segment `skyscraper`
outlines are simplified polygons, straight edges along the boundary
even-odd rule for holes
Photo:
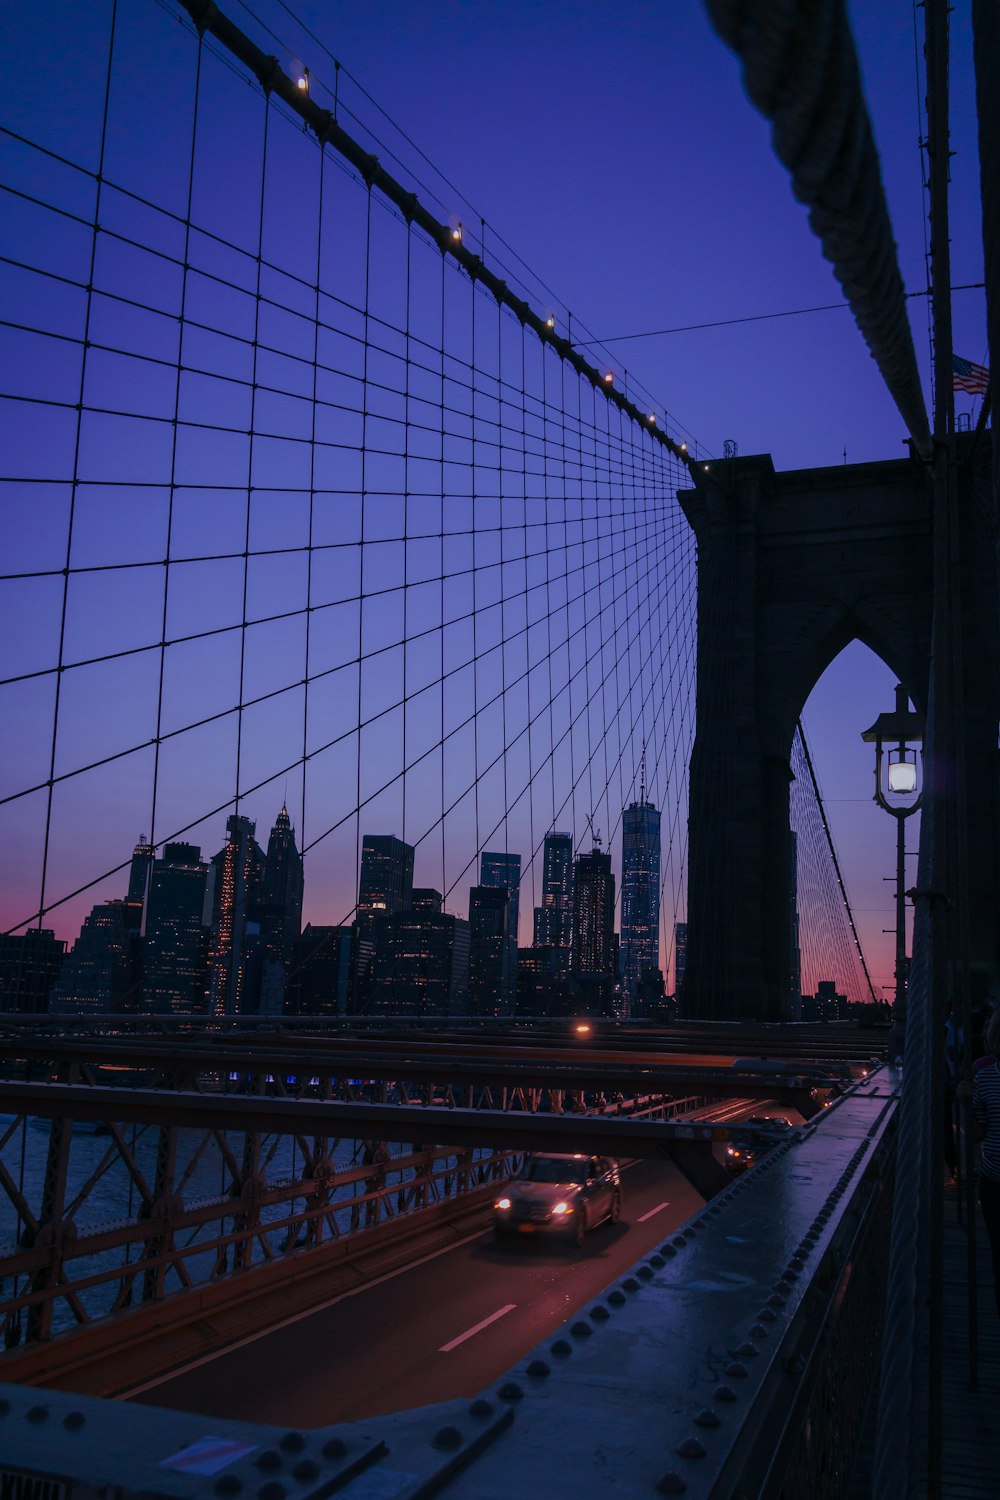
[[[295,945],[295,958],[286,991],[286,1008],[290,1013],[313,1016],[343,1015],[348,1007],[353,941],[352,927],[315,926],[308,924]]]
[[[412,898],[414,849],[400,839],[389,835],[364,835],[360,871],[358,905],[359,915],[409,910]]]
[[[646,970],[655,971],[659,966],[660,848],[660,812],[642,796],[623,811],[621,939],[620,963],[625,994],[629,1003],[635,999]]]
[[[569,953],[572,943],[573,909],[573,854],[572,837],[569,833],[552,832],[546,835],[544,842],[542,888],[542,904],[534,910],[533,944],[538,947],[548,947]]]
[[[263,873],[260,896],[254,916],[259,923],[261,976],[261,1010],[268,1014],[281,1014],[285,1007],[285,992],[288,974],[292,965],[295,946],[301,932],[303,889],[303,867],[287,809],[283,804],[270,833]]]
[[[509,895],[509,924],[510,934],[516,944],[519,920],[519,897],[521,866],[521,855],[496,852],[482,852],[481,857],[480,886],[490,888],[505,888]]]
[[[206,1009],[207,961],[207,930],[204,924],[204,910],[209,866],[201,860],[200,848],[186,843],[166,844],[162,858],[153,861],[147,896],[144,954],[143,1008],[157,1012],[197,1012]]]
[[[134,848],[130,868],[129,884],[126,900],[131,903],[137,902],[141,904],[145,901],[149,876],[155,853],[154,846],[148,842],[144,833]]]
[[[139,979],[139,931],[143,909],[139,902],[113,900],[95,905],[88,916],[51,992],[49,1010],[56,1013],[124,1013],[138,1009]]]
[[[676,922],[674,929],[674,996],[678,1002],[682,1001],[686,968],[688,927],[686,922]]]
[[[574,973],[614,976],[616,971],[616,945],[614,928],[615,884],[610,855],[595,846],[589,854],[577,856],[574,869],[572,966]]]
[[[376,1013],[422,1016],[467,1014],[468,1006],[469,957],[469,923],[443,909],[440,893],[424,888],[415,892],[412,908],[383,917],[375,963],[371,1008]]]
[[[218,1016],[257,1011],[260,996],[250,992],[254,988],[247,968],[251,955],[248,942],[248,922],[259,895],[265,858],[255,839],[255,823],[244,817],[232,814],[227,820],[227,843],[211,862],[211,929],[209,949],[209,1007],[212,1014]]]
[[[469,973],[469,1010],[472,1015],[489,1017],[514,1014],[516,995],[516,943],[510,934],[509,920],[510,902],[509,893],[505,886],[477,886],[470,889],[469,922],[470,948]]]
[[[0,935],[0,1013],[43,1014],[49,1009],[49,995],[59,975],[66,953],[66,942],[55,938],[53,930],[30,928],[21,934]]]
[[[399,838],[389,835],[365,835],[362,843],[352,976],[352,1008],[360,1013],[366,1011],[369,1004],[381,924],[386,915],[410,909],[412,904],[414,849]]]

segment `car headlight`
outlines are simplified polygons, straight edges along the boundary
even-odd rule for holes
[[[561,1215],[570,1211],[570,1205],[564,1201],[562,1201],[555,1204],[552,1210],[553,1215]]]
[[[509,1210],[511,1206],[511,1200],[506,1197],[497,1200],[494,1206],[498,1210]]]

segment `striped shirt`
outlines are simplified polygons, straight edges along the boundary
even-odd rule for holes
[[[983,1175],[1000,1184],[1000,1067],[996,1058],[988,1057],[979,1060],[973,1067],[974,1087],[972,1102],[973,1117],[986,1132],[981,1147],[981,1170]]]

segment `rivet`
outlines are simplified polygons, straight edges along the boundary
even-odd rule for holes
[[[607,1308],[602,1304],[596,1304],[590,1311],[589,1316],[596,1321],[606,1321],[610,1316]]]
[[[539,1358],[535,1358],[527,1365],[527,1373],[529,1376],[542,1378],[547,1377],[550,1373],[550,1367],[547,1362]]]
[[[655,1488],[660,1494],[669,1495],[684,1493],[688,1487],[685,1481],[674,1471],[667,1471],[657,1480]]]
[[[63,1420],[63,1425],[67,1430],[74,1431],[78,1430],[86,1424],[86,1417],[82,1412],[76,1411],[70,1411]]]
[[[704,1446],[696,1437],[688,1437],[675,1449],[676,1453],[680,1456],[688,1458],[696,1458],[703,1457],[707,1451]]]
[[[478,1398],[472,1402],[469,1408],[469,1414],[474,1417],[479,1418],[486,1418],[492,1415],[494,1410],[492,1403],[483,1398]]]
[[[551,1347],[551,1353],[558,1357],[565,1357],[570,1355],[572,1351],[572,1347],[568,1341],[564,1339],[558,1339]]]
[[[767,1330],[759,1323],[751,1327],[749,1331],[751,1338],[762,1338],[767,1337]]]
[[[694,1420],[697,1425],[708,1428],[713,1428],[721,1425],[721,1420],[717,1413],[710,1408],[703,1408],[696,1416]]]
[[[299,1431],[287,1431],[279,1441],[279,1446],[284,1452],[289,1453],[298,1452],[305,1448],[306,1444],[306,1439]]]
[[[774,1290],[779,1293],[787,1295],[792,1289],[791,1283],[787,1279],[781,1278],[775,1285]]]
[[[608,1302],[615,1306],[619,1306],[625,1303],[627,1299],[622,1291],[615,1289],[608,1296]]]
[[[241,1479],[235,1474],[219,1476],[214,1486],[214,1493],[218,1495],[232,1495],[237,1494],[242,1490],[243,1486]]]
[[[500,1387],[498,1394],[502,1400],[510,1402],[516,1402],[523,1398],[524,1392],[521,1386],[512,1381],[507,1381],[504,1385]]]
[[[731,1378],[744,1378],[748,1376],[748,1371],[745,1365],[738,1361],[732,1361],[725,1368],[724,1373]]]
[[[734,1402],[737,1398],[736,1392],[729,1385],[723,1384],[716,1388],[713,1394],[713,1399],[722,1402]]]
[[[640,1285],[638,1281],[635,1277],[628,1277],[623,1281],[622,1285],[625,1290],[629,1292],[634,1292],[638,1290]]]
[[[46,1421],[49,1415],[49,1410],[47,1406],[42,1405],[32,1407],[27,1411],[26,1416],[27,1421],[34,1424],[38,1424]]]
[[[765,1307],[759,1311],[758,1318],[763,1322],[775,1322],[777,1315],[773,1308]]]
[[[570,1331],[574,1337],[582,1339],[588,1338],[593,1335],[593,1330],[589,1324],[581,1320],[572,1324]]]
[[[663,1256],[655,1252],[650,1258],[650,1263],[653,1267],[660,1268],[665,1264]]]
[[[670,1258],[676,1255],[677,1253],[676,1247],[670,1243],[666,1243],[661,1246],[660,1253],[666,1258]]]
[[[747,1341],[740,1345],[736,1352],[740,1355],[746,1358],[754,1358],[760,1353],[756,1346],[751,1341]]]
[[[272,1449],[262,1451],[254,1461],[256,1467],[264,1471],[273,1470],[280,1468],[282,1464],[282,1459],[281,1455]]]
[[[342,1439],[334,1437],[330,1439],[323,1447],[321,1451],[324,1457],[336,1460],[341,1459],[346,1456],[347,1450],[347,1445]]]
[[[677,1248],[684,1246],[687,1242],[685,1235],[679,1233],[674,1239],[673,1243]]]
[[[707,1220],[703,1217],[699,1217],[695,1222],[695,1226],[700,1229],[706,1227]]]
[[[773,1293],[768,1299],[768,1304],[771,1306],[776,1308],[784,1305],[786,1300],[784,1296],[778,1293]]]
[[[292,1471],[294,1477],[300,1481],[312,1480],[317,1477],[320,1471],[317,1463],[311,1458],[306,1457],[298,1462]]]
[[[650,1280],[654,1274],[653,1268],[649,1264],[644,1264],[637,1269],[637,1275],[644,1280]]]
[[[460,1430],[452,1424],[439,1429],[432,1440],[432,1444],[436,1449],[454,1451],[462,1446],[463,1440]]]

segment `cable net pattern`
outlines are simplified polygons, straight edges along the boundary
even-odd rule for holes
[[[801,721],[794,734],[791,760],[790,817],[795,849],[796,921],[793,932],[793,982],[797,965],[799,982],[798,994],[815,995],[821,982],[833,982],[836,992],[854,1003],[870,1004],[876,999],[840,871]]]
[[[124,896],[132,843],[190,840],[210,857],[223,843],[229,813],[256,819],[259,838],[286,802],[305,857],[305,919],[336,924],[353,916],[363,834],[392,832],[416,847],[416,884],[436,887],[462,915],[485,848],[522,854],[521,943],[528,942],[547,830],[599,828],[618,862],[622,807],[638,796],[644,752],[646,796],[662,810],[662,964],[683,906],[687,760],[693,731],[695,544],[674,498],[686,472],[676,447],[633,416],[406,216],[181,12],[150,2],[76,13],[64,66],[40,44],[45,14],[20,16],[22,55],[45,55],[45,75],[18,73],[5,95],[0,325],[5,539],[0,594],[9,629],[0,642],[0,724],[7,739],[0,790],[0,844],[7,852],[2,929],[45,926],[72,940],[94,902]],[[38,112],[39,86],[60,108]]]

